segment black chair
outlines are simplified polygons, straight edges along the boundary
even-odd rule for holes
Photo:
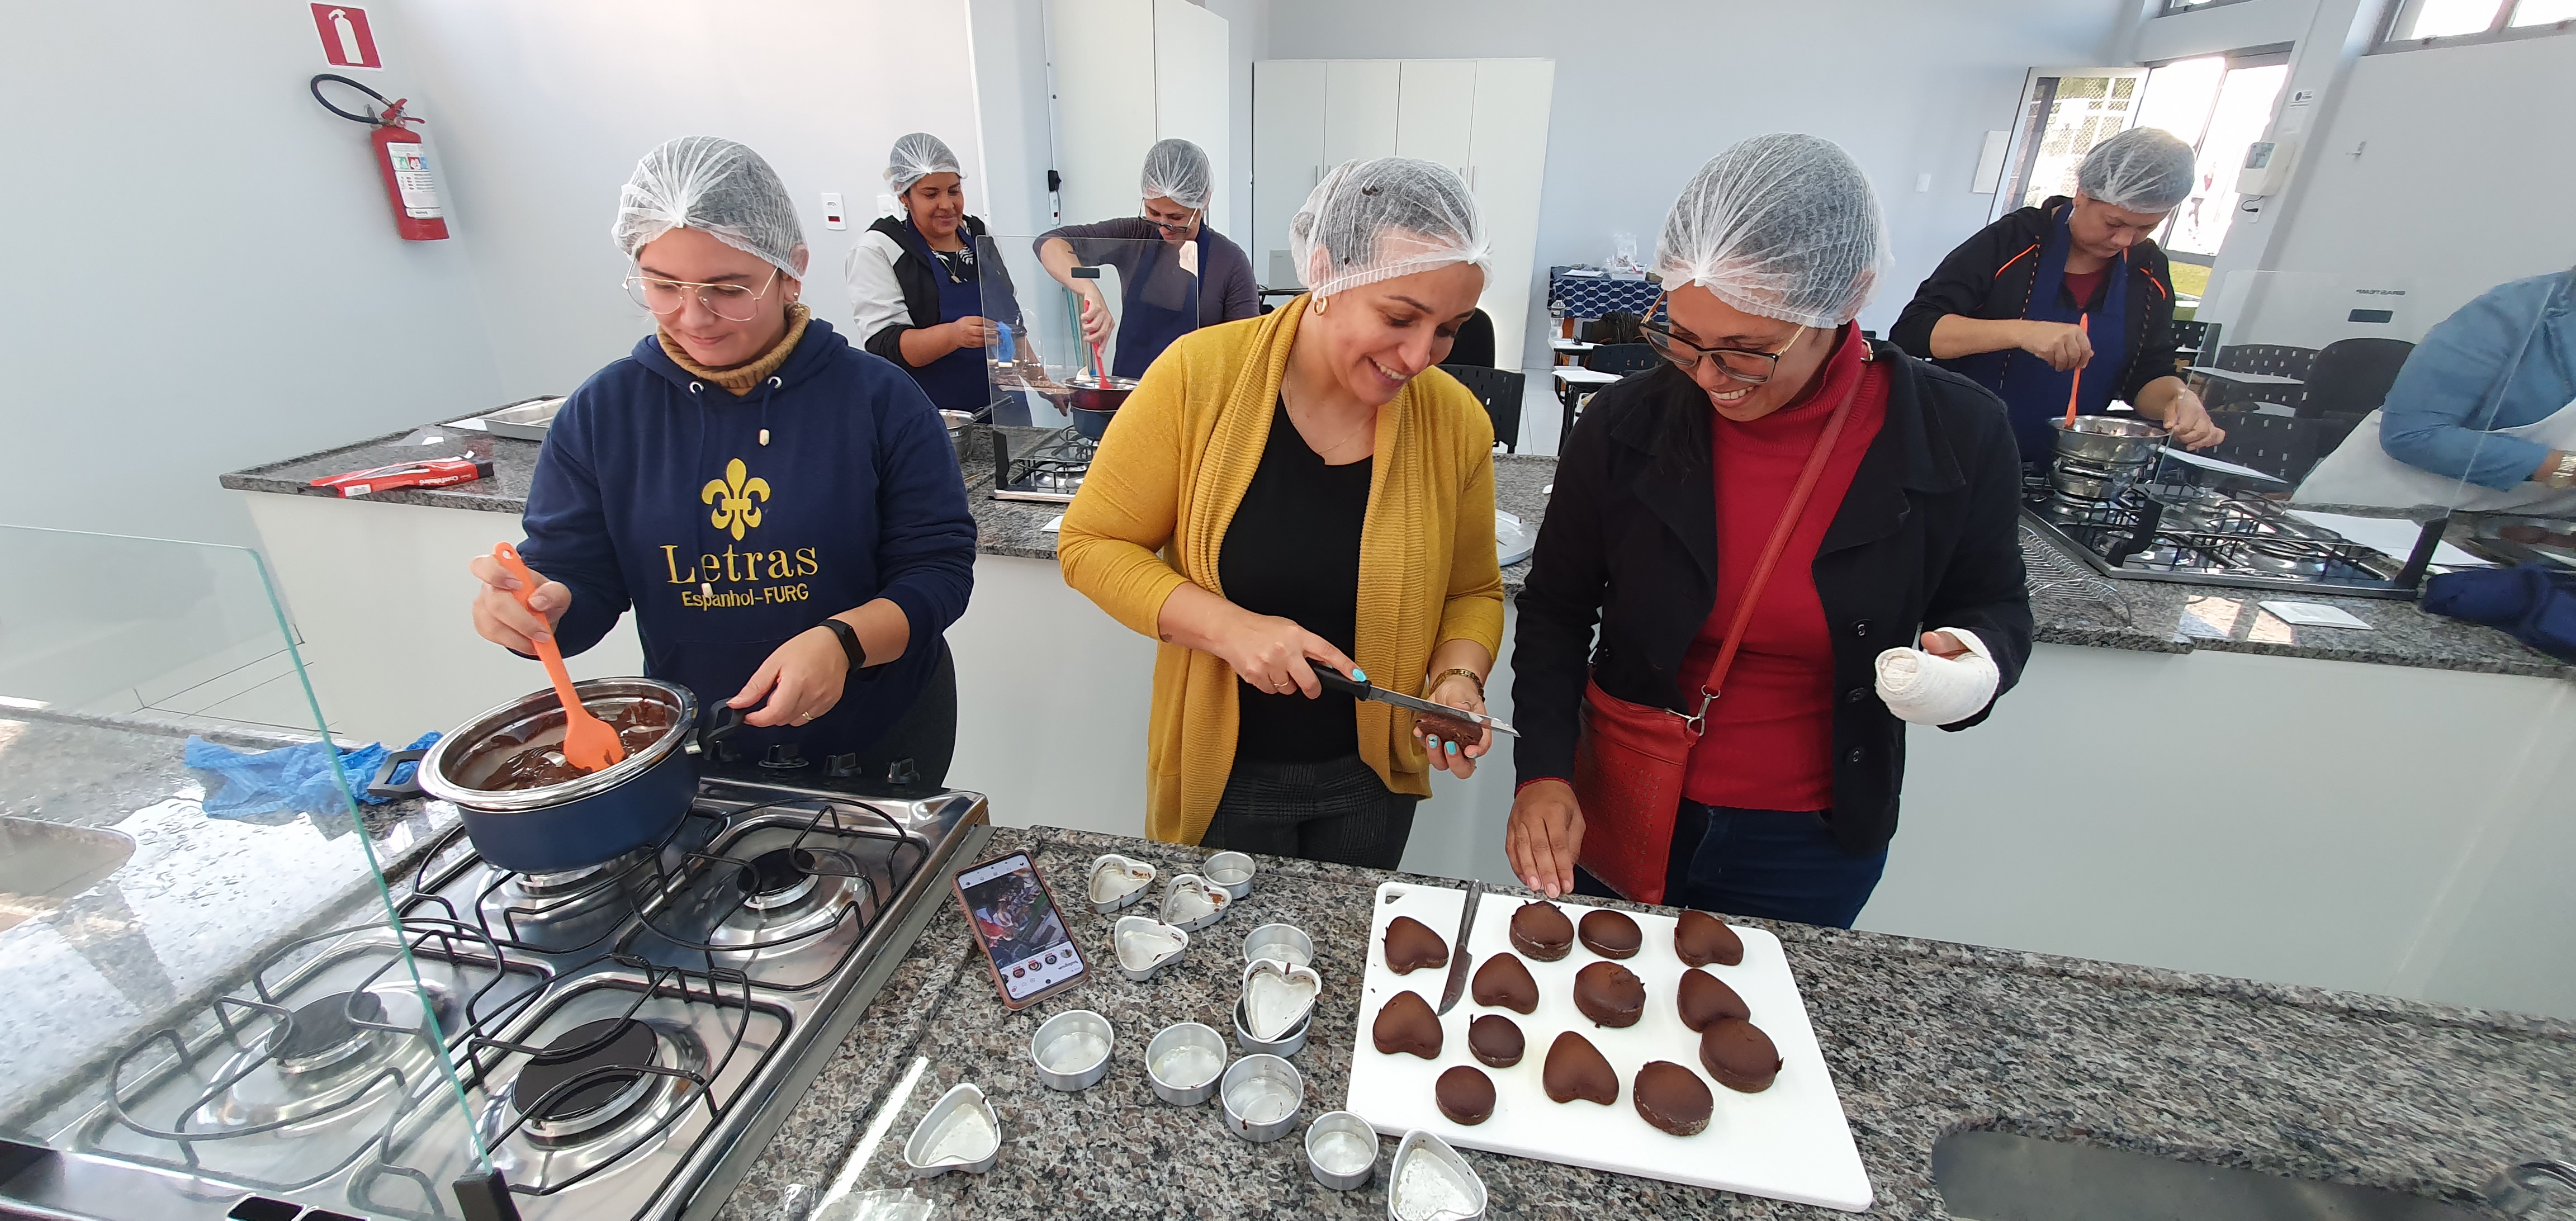
[[[1517,371],[1502,371],[1486,365],[1445,364],[1440,367],[1461,383],[1483,403],[1491,419],[1496,439],[1510,452],[1516,452],[1522,414],[1526,375]]]
[[[2355,427],[2356,420],[2343,418],[2304,418],[2243,412],[2212,412],[2212,420],[2228,433],[2227,439],[2202,454],[2276,475],[2295,487],[2321,460],[2341,445]]]
[[[2177,374],[2181,374],[2190,366],[2204,363],[2200,357],[2213,343],[2218,324],[2198,321],[2177,319],[2171,323],[2176,355]]]
[[[1494,323],[1486,312],[1478,307],[1460,327],[1453,340],[1452,349],[1444,365],[1473,366],[1491,368],[1496,365],[1496,344]]]
[[[1595,371],[1623,376],[1652,369],[1661,359],[1650,345],[1642,343],[1621,343],[1598,347],[1584,354],[1584,366]]]
[[[2383,338],[2351,338],[2333,342],[2317,354],[2306,380],[2305,393],[2295,407],[2298,416],[2312,418],[2339,416],[2355,420],[2380,407],[2388,391],[2414,345],[2405,341]]]
[[[2319,351],[2290,345],[2240,344],[2220,347],[2214,359],[2201,362],[2221,369],[2305,380]],[[2240,409],[2259,402],[2288,402],[2295,407],[2301,388],[2277,385],[2252,385],[2209,377],[2202,388],[2203,405],[2212,410]]]
[[[1638,328],[1640,316],[1630,311],[1613,310],[1581,326],[1581,337],[1584,341],[1604,345],[1629,344],[1639,342],[1641,334]]]

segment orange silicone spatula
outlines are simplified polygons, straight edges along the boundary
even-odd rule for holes
[[[619,733],[589,712],[578,696],[556,643],[550,637],[533,643],[566,712],[566,732],[562,750],[567,764],[585,773],[600,771],[622,761],[626,756]],[[509,543],[496,543],[493,557],[521,583],[514,597],[526,607],[540,582]]]
[[[2082,367],[2078,366],[2074,373],[2065,420],[2066,424],[2071,428],[2077,419]],[[2089,315],[2079,315],[2079,329],[2089,337]]]

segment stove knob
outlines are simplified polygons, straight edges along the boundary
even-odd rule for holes
[[[780,743],[771,746],[760,763],[760,767],[776,770],[795,770],[808,766],[808,761],[802,758],[798,745],[794,743]]]
[[[915,760],[908,757],[896,760],[890,764],[887,774],[887,782],[892,785],[905,786],[917,783],[920,777]]]
[[[711,757],[714,762],[722,764],[738,763],[742,758],[741,752],[730,739],[716,741],[712,746]]]
[[[825,764],[827,777],[838,779],[849,779],[858,776],[860,772],[857,753],[853,752],[828,755]]]

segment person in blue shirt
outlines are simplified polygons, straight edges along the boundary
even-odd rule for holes
[[[702,703],[747,710],[737,743],[755,758],[786,744],[815,765],[849,754],[862,776],[883,777],[892,761],[912,759],[923,784],[942,784],[955,738],[955,677],[942,633],[965,609],[971,588],[977,535],[946,429],[915,381],[885,360],[854,348],[797,300],[809,254],[793,204],[772,168],[747,146],[711,137],[682,137],[648,152],[623,190],[613,236],[632,262],[627,291],[656,320],[655,332],[585,381],[555,416],[527,497],[521,555],[541,581],[526,609],[513,596],[518,584],[489,555],[474,558],[473,626],[484,638],[524,654],[549,633],[566,655],[589,649],[632,607],[649,676],[688,687]]]
[[[2366,420],[2304,480],[2296,499],[2313,503],[2407,506],[2432,502],[2460,509],[2554,515],[2576,514],[2576,269],[2507,282],[2487,291],[2432,328],[2408,355],[2379,410]]]

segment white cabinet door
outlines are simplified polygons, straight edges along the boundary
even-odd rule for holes
[[[1329,62],[1325,97],[1325,162],[1328,167],[1347,160],[1377,158],[1395,154],[1400,91],[1400,60],[1337,60]]]
[[[1255,62],[1253,87],[1254,231],[1241,239],[1264,287],[1295,288],[1300,284],[1287,256],[1287,222],[1311,192],[1325,165],[1325,104],[1329,62],[1318,60],[1280,60]]]
[[[1481,304],[1495,324],[1497,365],[1505,369],[1519,369],[1530,320],[1530,300],[1540,273],[1534,262],[1553,82],[1553,60],[1477,60],[1468,181],[1480,204],[1494,249],[1494,261]]]
[[[1471,155],[1471,132],[1478,72],[1477,60],[1408,60],[1401,64],[1395,155],[1436,162],[1466,175]]]

